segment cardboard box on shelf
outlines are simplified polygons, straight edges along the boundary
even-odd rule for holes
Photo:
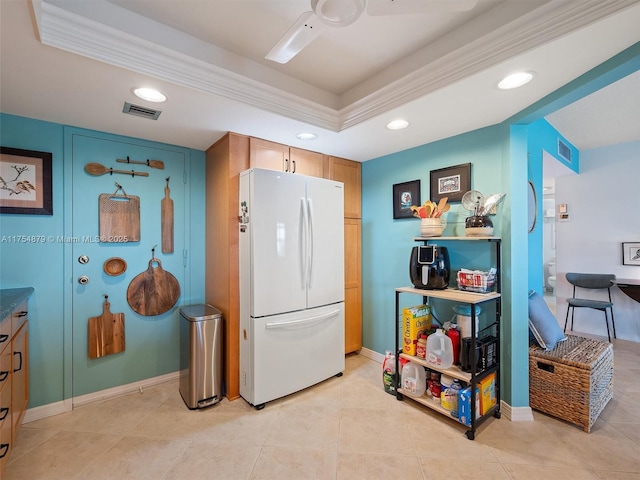
[[[416,348],[417,342],[421,333],[427,333],[431,328],[431,309],[429,305],[422,305],[403,308],[403,353],[416,356]]]
[[[492,406],[496,405],[496,399],[495,382],[496,376],[495,372],[489,375],[480,381],[480,407],[481,415],[485,415]]]
[[[469,386],[462,389],[458,392],[458,420],[467,426],[471,426],[471,387]],[[480,415],[480,389],[476,386],[476,404],[475,408],[476,414],[476,420]]]

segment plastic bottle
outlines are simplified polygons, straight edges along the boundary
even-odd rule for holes
[[[383,362],[383,384],[385,392],[390,394],[395,395],[396,391],[395,387],[394,378],[396,370],[395,366],[396,362],[395,360],[395,356],[391,351],[387,350],[385,354],[385,358]]]
[[[435,333],[430,335],[427,339],[427,355],[426,360],[430,363],[439,368],[446,369],[451,367],[453,363],[453,347],[451,339],[445,335],[442,329],[438,329]]]
[[[408,362],[403,368],[401,377],[402,379],[402,385],[403,393],[415,397],[421,397],[426,392],[426,373],[424,367],[411,362]]]
[[[447,337],[451,338],[453,349],[453,364],[457,365],[460,364],[460,344],[461,346],[460,332],[453,326],[447,330]]]
[[[450,410],[453,417],[458,418],[459,412],[458,408],[458,404],[459,394],[462,388],[462,385],[459,380],[455,379],[450,387],[448,392],[448,396],[450,396],[451,408]]]
[[[441,406],[447,410],[451,411],[451,400],[447,393],[453,383],[453,378],[447,375],[442,374],[440,379],[441,387]]]

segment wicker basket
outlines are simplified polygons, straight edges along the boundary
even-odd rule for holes
[[[535,345],[529,347],[530,406],[534,409],[583,427],[584,431],[590,432],[591,428],[613,394],[613,347],[611,343],[572,335],[568,335],[567,340],[559,342],[553,350],[547,351]]]

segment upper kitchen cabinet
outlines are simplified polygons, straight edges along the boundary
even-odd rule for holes
[[[249,141],[250,143],[250,168],[259,168],[282,171],[317,177],[323,177],[323,154],[293,147],[252,137]]]
[[[336,157],[328,156],[328,178],[338,181],[343,182],[345,187],[344,210],[344,214],[345,218],[361,218],[361,163]]]

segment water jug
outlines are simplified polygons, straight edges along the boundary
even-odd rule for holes
[[[426,392],[426,373],[424,367],[411,362],[408,362],[402,369],[401,377],[403,393],[415,397],[421,397]]]
[[[453,309],[456,314],[456,322],[460,331],[460,338],[467,338],[471,337],[471,305],[467,304],[454,305]],[[475,307],[475,335],[478,336],[479,328],[479,316],[481,312],[481,307],[477,305]]]
[[[441,328],[427,338],[427,361],[437,367],[442,369],[446,369],[451,367],[453,363],[453,347],[451,339],[445,335]]]

